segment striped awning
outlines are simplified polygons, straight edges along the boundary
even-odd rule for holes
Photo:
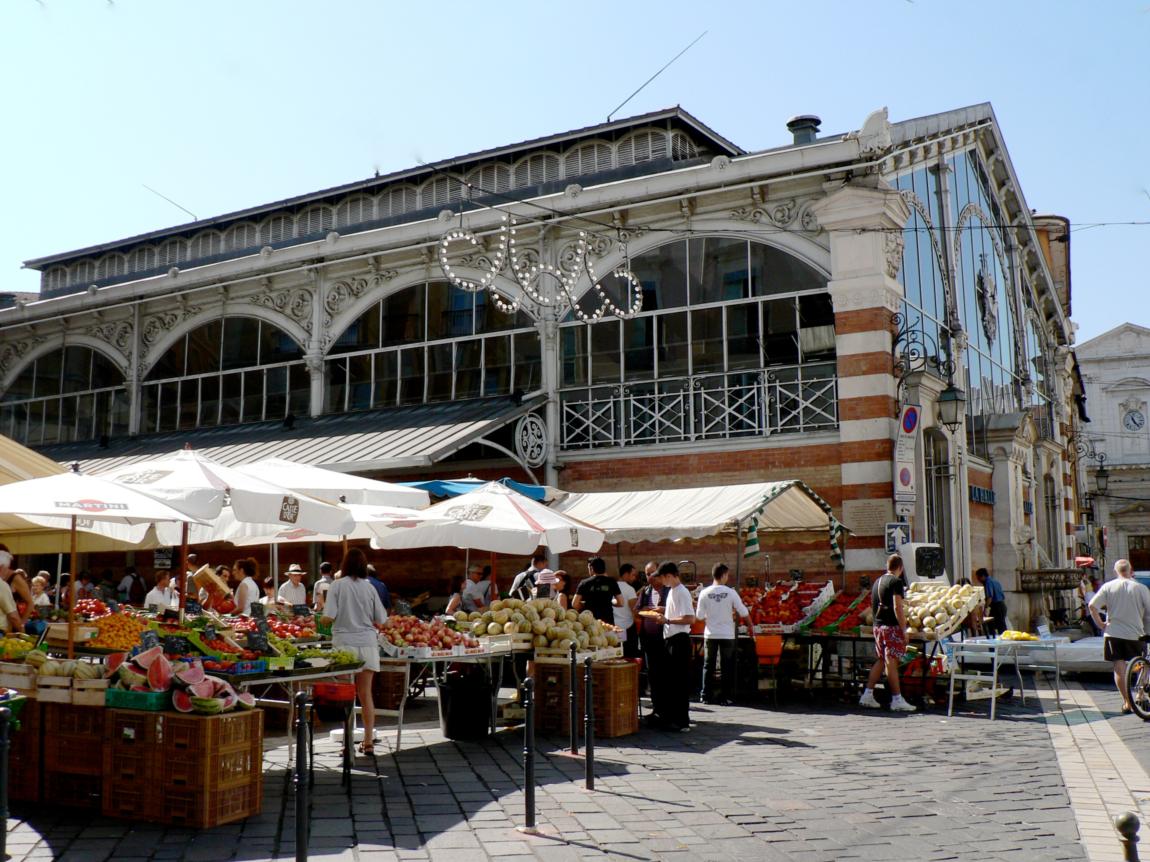
[[[539,402],[509,398],[481,399],[294,419],[294,423],[268,422],[114,439],[104,449],[93,443],[44,447],[39,452],[60,464],[79,462],[84,472],[97,473],[143,461],[183,448],[186,444],[214,461],[231,466],[273,457],[346,472],[413,469],[432,465],[539,406]]]

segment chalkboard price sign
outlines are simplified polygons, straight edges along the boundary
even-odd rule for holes
[[[209,641],[217,639],[218,635],[214,625],[209,624],[204,627],[203,632],[203,641]]]
[[[183,636],[166,636],[162,639],[165,653],[171,655],[185,655],[196,652],[189,640]]]
[[[203,613],[203,609],[200,603],[194,599],[188,598],[185,602],[185,609],[187,614],[198,615]]]
[[[140,635],[141,645],[143,650],[147,650],[161,645],[158,633],[150,629],[145,629]]]
[[[250,606],[250,616],[256,619],[264,619],[266,616],[266,608],[261,602],[252,602]]]
[[[266,626],[264,631],[260,631],[248,632],[246,638],[248,649],[262,655],[267,654],[271,652],[267,637]]]
[[[292,605],[291,610],[292,615],[298,617],[310,617],[312,614],[311,609],[306,605]]]

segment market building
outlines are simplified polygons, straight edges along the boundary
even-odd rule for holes
[[[1077,347],[1091,423],[1080,432],[1080,448],[1092,502],[1090,527],[1081,535],[1086,544],[1083,550],[1110,563],[1123,557],[1130,560],[1136,572],[1150,575],[1150,428],[1146,427],[1150,410],[1150,329],[1131,323],[1125,323]]]
[[[43,274],[40,298],[0,310],[0,432],[93,472],[189,444],[228,464],[276,456],[389,478],[507,475],[575,491],[645,489],[800,478],[825,499],[848,530],[842,568],[847,580],[882,571],[889,524],[904,512],[912,540],[941,544],[950,570],[963,576],[986,565],[1004,582],[1016,613],[1028,615],[1019,572],[1068,566],[1080,504],[1067,447],[1078,422],[1070,313],[1069,228],[1064,219],[1032,216],[989,104],[894,123],[877,110],[854,132],[822,135],[817,116],[792,119],[786,146],[748,152],[678,107],[502,147],[26,263]],[[839,574],[824,535],[765,538],[773,573]],[[686,553],[701,565],[740,557],[736,536],[683,548],[624,547],[624,557]],[[896,453],[900,412],[908,404],[921,408],[910,446]]]

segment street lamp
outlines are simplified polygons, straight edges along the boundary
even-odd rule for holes
[[[940,421],[952,434],[956,433],[963,421],[966,403],[966,393],[952,381],[939,393],[937,405]]]
[[[1104,453],[1098,453],[1097,458],[1099,466],[1095,474],[1095,481],[1099,496],[1105,495],[1108,489],[1108,484],[1109,474],[1105,464],[1107,457]]]

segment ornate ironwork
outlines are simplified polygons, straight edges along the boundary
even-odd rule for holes
[[[938,341],[923,329],[921,316],[911,321],[909,315],[898,312],[891,314],[891,323],[895,330],[892,348],[892,372],[897,381],[897,393],[896,416],[901,407],[908,379],[913,373],[930,372],[952,384],[957,367],[952,353],[946,351]]]

